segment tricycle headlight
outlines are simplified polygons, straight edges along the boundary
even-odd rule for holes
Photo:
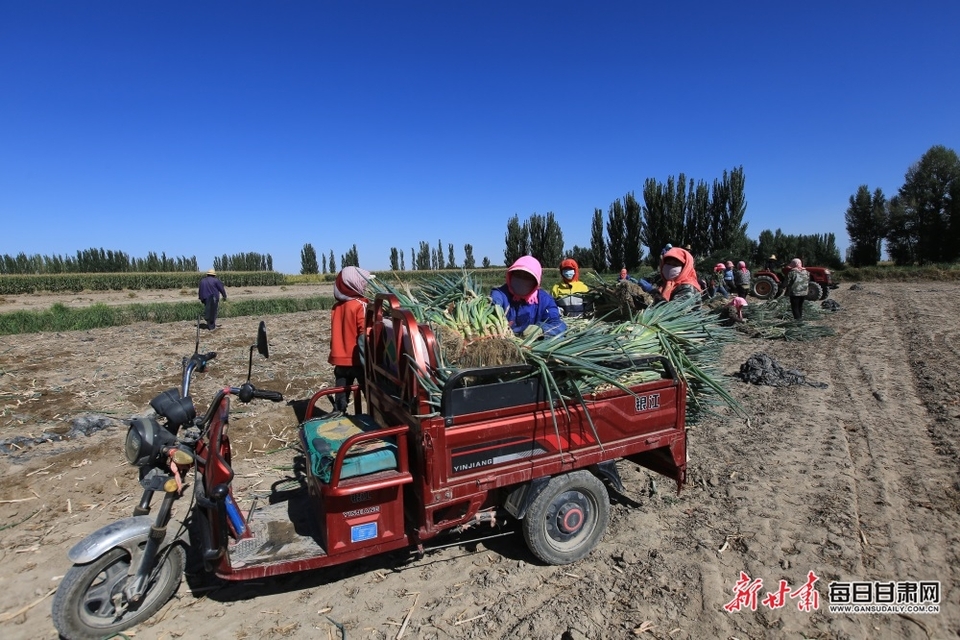
[[[141,457],[141,451],[143,442],[143,438],[139,430],[137,425],[133,424],[129,429],[126,436],[124,447],[125,456],[128,462],[134,466]]]
[[[136,466],[142,466],[148,464],[159,464],[166,447],[174,446],[176,440],[175,436],[165,429],[152,417],[138,418],[131,421],[124,445],[125,456],[129,463]]]

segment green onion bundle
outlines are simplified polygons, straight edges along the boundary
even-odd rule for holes
[[[508,326],[504,312],[485,295],[481,295],[479,283],[465,273],[459,277],[442,276],[422,281],[416,291],[391,288],[378,281],[373,282],[376,289],[396,294],[402,305],[410,310],[418,321],[427,323],[433,330],[441,346],[437,359],[441,366],[430,372],[418,372],[422,386],[429,392],[431,405],[439,409],[440,395],[449,376],[463,368],[514,363],[530,364],[543,380],[549,399],[558,400],[565,406],[568,400],[583,401],[584,397],[614,386],[632,394],[630,387],[641,382],[658,379],[664,375],[663,360],[652,356],[663,356],[675,372],[686,382],[688,390],[688,421],[693,421],[717,404],[726,404],[742,414],[742,410],[726,388],[723,375],[715,368],[723,345],[736,339],[736,332],[722,325],[717,316],[699,308],[695,301],[669,303],[647,307],[630,315],[626,321],[609,322],[604,319],[566,319],[568,330],[556,336],[520,338]]]
[[[804,322],[798,322],[793,319],[788,296],[782,296],[772,300],[749,305],[743,308],[744,323],[737,324],[737,330],[752,337],[767,339],[783,339],[789,341],[808,341],[823,337],[836,335],[831,327],[810,323],[821,319],[824,312],[813,303],[804,302]]]

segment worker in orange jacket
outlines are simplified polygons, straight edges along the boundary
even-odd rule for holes
[[[363,336],[366,308],[369,301],[365,296],[365,289],[368,282],[375,277],[369,271],[353,266],[344,267],[338,274],[334,286],[334,296],[337,301],[332,310],[329,364],[334,365],[335,387],[348,387],[358,382],[362,389],[364,382],[364,372],[360,357],[359,339]],[[335,394],[334,400],[335,410],[345,411],[349,403],[349,391]]]

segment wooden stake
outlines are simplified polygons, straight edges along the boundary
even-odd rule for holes
[[[415,596],[415,601],[404,620],[398,633],[395,640],[400,640],[404,633],[414,610],[417,605],[419,598],[420,593],[416,592]]]

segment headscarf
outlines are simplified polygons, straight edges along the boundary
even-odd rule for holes
[[[735,266],[734,265],[733,262],[728,260],[726,263],[726,268],[731,269]]]
[[[522,301],[528,304],[534,304],[538,303],[538,297],[539,285],[541,281],[542,269],[541,265],[537,259],[531,256],[523,256],[518,259],[508,268],[506,276],[506,283],[514,299]],[[511,283],[511,274],[517,271],[521,271],[532,275],[536,280],[537,285],[527,296],[518,296],[513,290]]]
[[[669,258],[673,258],[681,262],[683,266],[679,275],[675,280],[669,280],[664,283],[661,292],[665,300],[669,301],[675,288],[680,285],[684,284],[688,284],[694,287],[698,292],[702,290],[694,268],[694,258],[689,252],[681,248],[672,248],[664,254],[662,262]]]
[[[628,274],[627,270],[624,267],[620,272],[620,280],[622,280],[626,279]]]
[[[734,297],[728,305],[729,306],[733,307],[738,310],[744,307],[749,306],[747,300],[742,297],[738,296]]]
[[[579,280],[579,268],[578,264],[575,260],[571,258],[563,259],[560,265],[560,269],[561,273],[564,269],[574,269],[574,277],[568,282],[574,282]]]
[[[725,264],[721,263],[717,263],[714,268],[714,272],[718,272],[726,270]]]
[[[802,270],[803,266],[801,261],[799,258],[795,258],[790,261],[788,269],[798,270]]]
[[[739,261],[737,265],[741,272],[745,272],[748,270],[744,261]]]
[[[335,282],[334,291],[334,295],[335,299],[341,302],[353,299],[365,298],[365,289],[368,281],[376,277],[368,271],[354,266],[349,266],[343,268],[338,274]]]

